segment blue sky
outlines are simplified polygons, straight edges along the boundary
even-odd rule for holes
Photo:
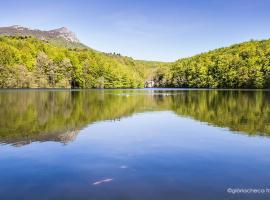
[[[189,56],[216,48],[252,39],[261,39],[270,38],[270,26],[269,22],[270,18],[270,1],[266,0],[164,0],[64,0],[46,0],[42,1],[34,0],[10,0],[1,2],[0,11],[0,26],[20,25],[47,30],[65,26],[74,31],[82,42],[95,49],[106,52],[117,52],[138,59],[169,61],[173,61],[180,58]]]

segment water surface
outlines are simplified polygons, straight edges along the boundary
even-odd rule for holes
[[[270,188],[270,108],[270,92],[258,90],[76,90],[1,90],[0,98],[0,199],[26,199],[30,200],[39,199],[97,199],[101,200],[106,199],[118,200],[125,199],[137,200],[190,199],[269,199],[270,194],[232,194],[227,192],[228,188]]]

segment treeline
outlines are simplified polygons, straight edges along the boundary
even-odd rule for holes
[[[230,46],[232,47],[222,48],[188,58],[181,59],[170,65],[170,67],[159,67],[156,71],[154,75],[155,86],[158,87],[203,88],[270,88],[270,40],[264,40],[262,41],[252,41]]]
[[[20,37],[0,36],[0,88],[85,88],[138,88],[143,87],[144,83],[143,71],[143,67],[137,67],[137,63],[132,58],[124,58],[120,61],[118,59],[90,49],[69,49],[54,45],[50,43],[30,37]]]
[[[256,41],[247,42],[231,46],[232,47],[222,48],[170,63],[140,61],[136,61],[129,57],[125,57],[118,54],[107,54],[96,51],[89,48],[83,49],[69,49],[44,41],[29,37],[19,36],[15,37],[7,36],[0,36],[0,88],[139,88],[144,87],[145,80],[154,80],[155,87],[199,88],[270,88],[270,40]]]

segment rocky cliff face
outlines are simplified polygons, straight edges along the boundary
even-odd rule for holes
[[[32,29],[25,27],[17,25],[13,25],[15,26],[4,27],[0,27],[0,35],[17,36],[30,36],[35,37],[39,39],[44,40],[51,42],[62,44],[67,47],[77,47],[75,48],[81,47],[85,48],[86,46],[80,43],[79,39],[76,37],[75,33],[74,33],[67,28],[65,27],[60,28],[47,31],[45,31],[37,29]]]
[[[60,37],[61,37],[68,41],[73,42],[80,42],[78,38],[76,37],[75,33],[74,33],[65,27],[62,27],[62,28],[51,30],[46,32],[49,32],[47,33],[53,36]]]

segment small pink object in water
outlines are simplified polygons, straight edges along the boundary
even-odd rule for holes
[[[110,182],[114,179],[110,178],[109,178],[107,179],[101,180],[93,183],[93,185],[98,185],[104,183]]]

